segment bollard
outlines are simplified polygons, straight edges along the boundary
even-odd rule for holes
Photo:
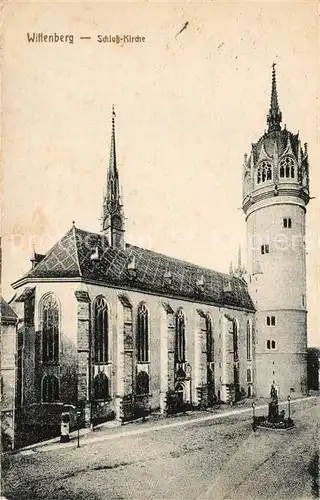
[[[68,442],[70,438],[70,417],[69,412],[63,412],[61,415],[61,429],[60,442],[63,443]]]

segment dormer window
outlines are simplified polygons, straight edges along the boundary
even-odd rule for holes
[[[133,256],[131,260],[127,265],[127,270],[129,278],[130,279],[135,279],[137,275],[137,269],[135,256]]]
[[[164,277],[164,281],[167,286],[172,286],[172,274],[169,270],[165,272]]]
[[[295,166],[294,161],[291,157],[287,157],[280,161],[280,170],[279,172],[280,178],[294,178],[295,176]]]
[[[272,166],[270,162],[264,161],[263,161],[259,166],[257,170],[257,184],[263,183],[267,181],[272,180]]]

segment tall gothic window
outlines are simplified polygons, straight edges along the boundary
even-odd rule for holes
[[[238,344],[238,332],[237,323],[235,319],[233,322],[233,344],[234,360],[235,362],[239,361]]]
[[[50,375],[48,375],[43,378],[42,383],[42,401],[45,402],[52,402],[59,401],[59,383],[57,377]]]
[[[57,298],[51,293],[45,296],[42,301],[40,315],[41,313],[42,337],[42,357],[43,363],[59,362],[59,331],[60,327],[59,322],[59,304]]]
[[[272,166],[270,162],[264,161],[259,165],[259,166],[257,170],[257,184],[264,183],[265,181],[272,180]]]
[[[250,321],[247,321],[247,328],[246,337],[247,355],[247,360],[251,360],[252,358],[252,329]]]
[[[185,317],[184,313],[181,308],[176,314],[175,329],[175,362],[185,362]]]
[[[280,178],[294,178],[295,176],[295,166],[294,161],[291,157],[287,157],[280,161],[280,170],[279,172]]]
[[[94,363],[107,363],[109,358],[108,354],[109,346],[109,323],[107,302],[105,298],[99,295],[94,302],[94,325],[93,329],[94,351]]]
[[[213,335],[212,320],[210,315],[206,315],[206,330],[207,358],[207,362],[209,363],[214,361],[214,342]]]
[[[137,339],[137,358],[138,362],[149,362],[149,332],[148,313],[148,309],[144,303],[139,305],[138,312]]]

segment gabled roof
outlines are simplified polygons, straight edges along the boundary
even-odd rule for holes
[[[1,323],[4,323],[8,322],[12,323],[16,322],[18,318],[16,314],[7,302],[1,297],[0,297],[1,317]]]
[[[15,282],[12,286],[16,287],[26,282],[49,278],[80,278],[85,281],[94,281],[107,285],[144,291],[162,296],[172,296],[198,302],[211,303],[254,311],[254,306],[248,292],[247,285],[242,279],[208,269],[177,259],[132,245],[126,244],[125,249],[109,247],[107,240],[103,235],[89,232],[73,227],[46,255],[40,262],[21,279]],[[133,274],[128,272],[128,265],[134,270]]]

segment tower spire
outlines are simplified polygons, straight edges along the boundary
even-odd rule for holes
[[[268,133],[271,132],[281,130],[282,113],[281,112],[278,103],[277,86],[276,79],[275,63],[272,64],[272,79],[271,100],[269,112],[267,116],[268,129]]]
[[[102,214],[102,232],[108,237],[109,245],[117,247],[124,247],[124,216],[122,203],[120,195],[120,186],[118,169],[117,165],[116,148],[115,117],[116,118],[115,110],[113,104],[112,108],[111,131],[111,138],[109,164],[107,179],[107,186],[106,195],[104,196]]]
[[[110,154],[109,167],[109,171],[111,171],[115,176],[117,173],[117,168],[116,153],[116,149],[115,128],[115,120],[116,116],[115,112],[114,105],[112,105],[112,124],[111,137]]]

